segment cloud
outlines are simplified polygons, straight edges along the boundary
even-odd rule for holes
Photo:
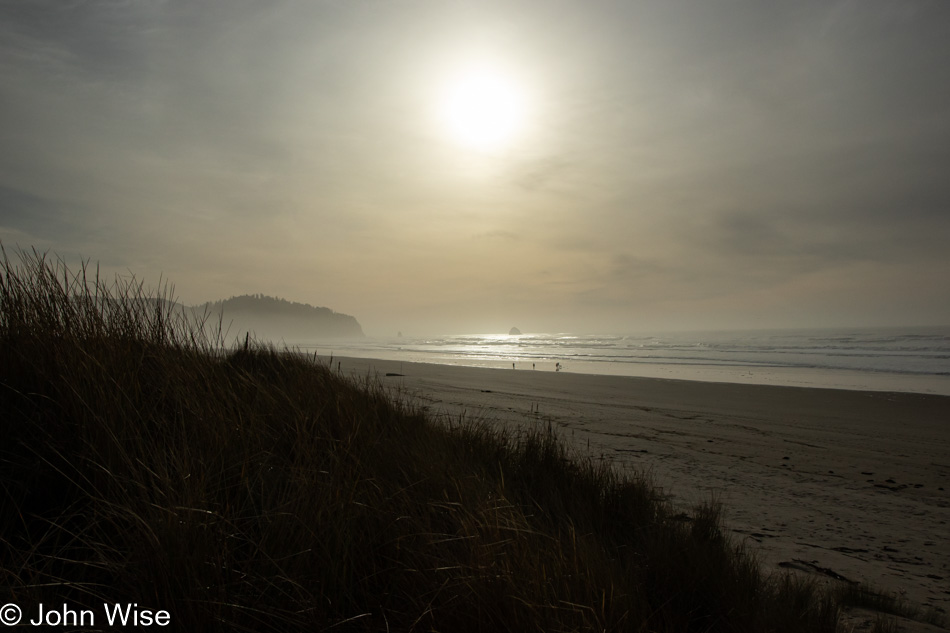
[[[441,297],[468,320],[517,299],[551,318],[550,305],[573,305],[577,315],[621,322],[626,310],[657,315],[721,301],[721,312],[765,293],[794,292],[797,302],[817,307],[847,281],[869,306],[887,303],[874,280],[888,270],[888,292],[949,267],[944,238],[950,231],[950,83],[941,80],[950,60],[945,33],[950,6],[942,2],[738,2],[538,3],[526,0],[481,3],[244,1],[62,2],[33,0],[0,4],[0,216],[3,234],[189,281],[178,285],[196,301],[253,291],[309,300],[358,313],[365,319],[435,311]],[[438,79],[461,60],[488,53],[521,72],[535,101],[530,135],[504,156],[486,157],[463,152],[435,134],[430,102]],[[919,301],[936,320],[950,318],[939,301]]]
[[[479,234],[475,236],[476,238],[483,239],[509,241],[518,241],[522,240],[522,236],[515,232],[498,229]]]
[[[71,221],[70,215],[61,205],[49,200],[16,189],[5,187],[0,187],[0,227],[9,230],[16,230],[28,235],[34,235],[39,233],[47,227],[55,227],[59,232],[59,238],[70,237],[77,228],[75,222]]]
[[[551,156],[527,161],[519,165],[517,172],[513,177],[514,184],[528,191],[537,191],[545,187],[570,167],[570,161],[563,157]]]

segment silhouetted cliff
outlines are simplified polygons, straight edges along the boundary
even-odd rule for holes
[[[229,337],[239,336],[244,332],[250,332],[252,336],[260,340],[296,340],[333,337],[364,337],[361,326],[353,316],[339,313],[325,307],[315,307],[310,305],[262,295],[243,295],[225,300],[206,304],[198,307],[199,311],[207,310],[213,320],[222,315],[224,328],[228,329]]]

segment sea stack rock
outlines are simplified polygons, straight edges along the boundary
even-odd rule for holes
[[[509,332],[509,335],[520,335],[523,333],[516,327],[512,327]]]

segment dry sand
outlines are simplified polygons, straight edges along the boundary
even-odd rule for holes
[[[650,474],[675,505],[685,508],[714,497],[723,503],[727,527],[771,568],[794,569],[820,577],[863,581],[945,614],[950,608],[950,397],[903,393],[850,391],[588,375],[536,370],[489,369],[351,358],[337,359],[344,374],[365,377],[377,374],[384,385],[412,395],[433,412],[457,417],[460,412],[506,424],[553,424],[584,453]]]

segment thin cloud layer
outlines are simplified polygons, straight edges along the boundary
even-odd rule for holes
[[[950,319],[950,257],[944,244],[950,230],[950,84],[941,79],[950,61],[950,10],[944,2],[802,2],[774,6],[752,1],[703,3],[377,2],[30,2],[3,3],[0,15],[0,241],[101,261],[106,269],[172,279],[182,300],[193,303],[260,291],[355,314],[368,331],[506,331],[514,321],[536,330],[572,331],[810,325],[946,324]],[[440,87],[473,61],[502,66],[529,97],[531,117],[508,148],[490,153],[459,146],[440,132],[436,110]]]

